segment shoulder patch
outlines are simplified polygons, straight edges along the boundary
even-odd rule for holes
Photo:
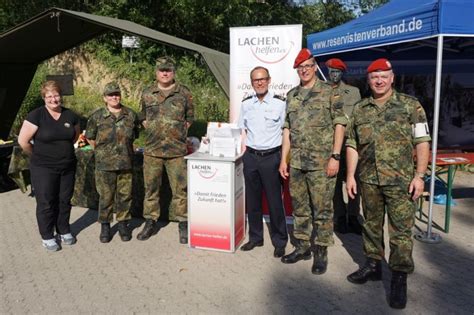
[[[286,101],[286,98],[283,96],[275,94],[273,97],[274,98],[278,99],[282,101]]]
[[[243,102],[252,98],[254,96],[251,95],[250,95],[246,96],[246,97],[242,99],[242,103]]]

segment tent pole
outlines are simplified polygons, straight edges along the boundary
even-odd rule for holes
[[[427,232],[421,232],[415,235],[415,239],[416,239],[422,242],[434,244],[441,242],[441,236],[436,233],[432,233],[432,224],[433,210],[434,196],[436,168],[436,162],[438,138],[439,121],[440,101],[441,84],[442,74],[443,44],[443,34],[438,36],[437,50],[436,71],[435,90],[434,113],[433,122],[431,162],[431,172],[430,185],[429,206],[428,215]],[[446,201],[450,203],[450,200]]]

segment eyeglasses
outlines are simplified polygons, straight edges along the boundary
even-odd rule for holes
[[[59,95],[48,95],[50,96],[45,96],[44,98],[49,100],[54,99],[59,99],[62,97]]]
[[[250,80],[253,82],[251,83],[264,83],[268,81],[269,77],[265,77],[263,78],[258,78]]]
[[[308,70],[314,67],[315,66],[314,62],[313,64],[301,65],[297,67],[297,71],[301,71],[300,72],[304,70]]]

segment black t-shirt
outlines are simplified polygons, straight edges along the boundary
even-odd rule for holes
[[[55,120],[48,111],[44,105],[30,112],[26,118],[26,120],[39,127],[33,138],[34,142],[33,147],[33,153],[30,160],[31,164],[36,166],[53,167],[59,169],[67,169],[75,166],[76,160],[74,149],[75,127],[79,122],[79,117],[72,111],[66,108],[62,107],[62,111],[58,120]]]

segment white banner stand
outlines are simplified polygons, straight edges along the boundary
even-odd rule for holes
[[[242,156],[232,157],[217,157],[204,153],[197,152],[185,157],[187,161],[188,203],[188,246],[193,248],[213,250],[233,253],[245,237],[245,198]]]

